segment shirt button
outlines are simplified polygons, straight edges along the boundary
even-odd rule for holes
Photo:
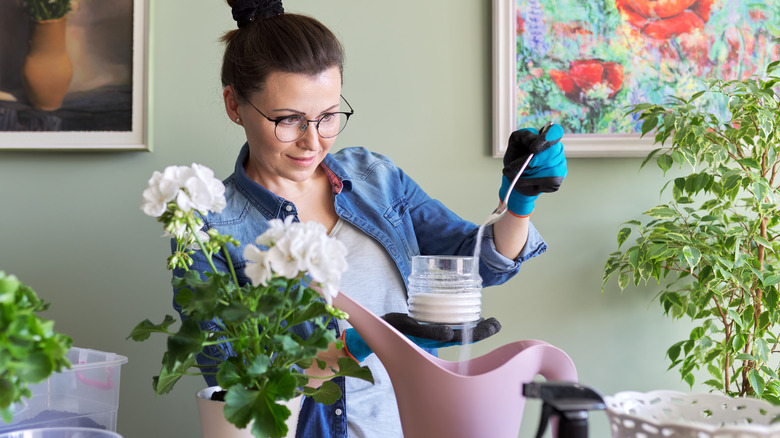
[[[285,206],[285,210],[288,212],[291,212],[293,208],[292,206],[288,204],[288,205]]]
[[[335,410],[335,414],[338,416],[342,415],[342,409],[338,408]]]

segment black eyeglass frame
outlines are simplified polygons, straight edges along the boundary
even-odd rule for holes
[[[341,94],[340,97],[348,106],[350,110],[349,112],[334,112],[326,113],[318,119],[310,120],[302,116],[285,116],[274,119],[270,118],[257,108],[252,102],[247,99],[246,100],[260,115],[275,125],[274,130],[275,137],[281,142],[288,143],[296,141],[303,137],[308,129],[309,123],[315,123],[315,130],[319,136],[326,139],[336,137],[346,126],[350,116],[352,116],[355,112],[347,100]],[[277,129],[280,122],[291,117],[302,117],[306,124],[301,124],[301,135],[295,139],[291,140],[284,140],[280,139],[277,133]],[[346,117],[344,127],[335,134],[327,137],[322,135],[319,130],[319,125],[325,116],[330,115],[335,115],[340,113]]]

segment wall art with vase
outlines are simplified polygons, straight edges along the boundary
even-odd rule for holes
[[[0,149],[146,150],[146,28],[147,0],[116,0],[109,2],[74,0],[0,0]]]

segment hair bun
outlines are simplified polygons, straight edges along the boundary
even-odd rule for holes
[[[248,24],[256,17],[265,18],[269,18],[274,16],[284,14],[284,9],[281,0],[236,0],[232,8],[232,13],[233,19],[237,22],[239,29]]]

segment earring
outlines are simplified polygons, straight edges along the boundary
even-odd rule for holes
[[[236,123],[240,123],[240,118],[238,117],[235,119]]]

